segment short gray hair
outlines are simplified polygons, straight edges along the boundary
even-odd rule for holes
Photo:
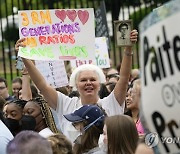
[[[76,87],[76,82],[77,76],[78,76],[80,72],[87,70],[91,70],[96,72],[97,75],[100,82],[101,83],[105,83],[106,81],[105,75],[104,74],[102,70],[102,69],[95,65],[91,64],[85,64],[83,65],[82,65],[76,68],[72,73],[70,77],[70,81],[69,85],[73,87]]]

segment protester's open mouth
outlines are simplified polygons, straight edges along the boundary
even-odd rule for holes
[[[86,90],[84,91],[88,92],[92,92],[93,91],[93,87],[88,87],[84,89]]]
[[[126,104],[128,107],[131,103],[132,102],[127,102],[126,100]]]

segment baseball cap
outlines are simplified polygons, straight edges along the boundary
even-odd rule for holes
[[[93,124],[90,126],[94,125],[98,127],[102,128],[104,124],[104,120],[105,116],[102,110],[96,105],[83,105],[82,107],[78,109],[74,112],[70,114],[64,115],[65,118],[69,121],[73,123],[77,122],[81,122],[86,120],[88,123],[89,124]]]

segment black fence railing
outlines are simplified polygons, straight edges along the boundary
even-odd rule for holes
[[[101,0],[32,0],[0,0],[0,41],[0,76],[7,78],[9,77],[11,81],[14,78],[20,73],[16,70],[15,66],[16,54],[14,50],[14,45],[16,41],[19,37],[18,28],[18,21],[17,10],[28,10],[32,9],[36,10],[43,9],[48,9],[81,8],[92,8],[92,6],[95,10],[99,7]],[[110,57],[113,61],[116,67],[121,61],[122,57],[122,53],[120,48],[115,47],[114,39],[113,20],[119,20],[132,19],[133,21],[134,28],[138,29],[138,25],[143,18],[155,8],[160,6],[168,0],[105,0],[106,13],[108,29],[109,33],[110,45],[111,46],[110,51]],[[134,49],[136,51],[133,57],[133,63],[132,67],[140,67],[139,61],[138,44]]]

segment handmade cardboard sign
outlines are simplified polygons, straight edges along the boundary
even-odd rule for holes
[[[142,97],[142,101],[141,105],[143,114],[147,125],[151,132],[158,135],[151,135],[149,139],[145,138],[149,146],[154,146],[158,145],[158,149],[162,154],[167,153],[180,153],[180,118],[179,114],[180,108],[180,27],[180,23],[176,20],[180,18],[180,5],[179,0],[174,0],[156,9],[145,18],[141,23],[139,28],[140,32],[141,65]]]
[[[95,41],[94,40],[95,36],[94,21],[94,13],[92,7],[87,9],[68,9],[46,10],[36,10],[18,11],[19,21],[19,32],[20,38],[26,38],[25,42],[26,46],[25,48],[20,47],[18,55],[22,57],[37,60],[57,60],[61,59],[65,60],[78,59],[92,59],[94,56],[94,45]]]
[[[73,60],[71,61],[71,65],[72,69],[76,68],[77,67],[84,64],[92,64],[96,65],[101,68],[108,68],[110,67],[109,56],[108,52],[107,39],[106,37],[99,37],[95,38],[95,57],[93,61],[93,59],[91,60]]]
[[[68,80],[65,68],[64,63],[62,60],[56,61],[47,61],[37,60],[36,59],[35,64],[37,68],[41,73],[47,82],[48,83],[53,87],[56,88],[66,86],[68,85]]]

